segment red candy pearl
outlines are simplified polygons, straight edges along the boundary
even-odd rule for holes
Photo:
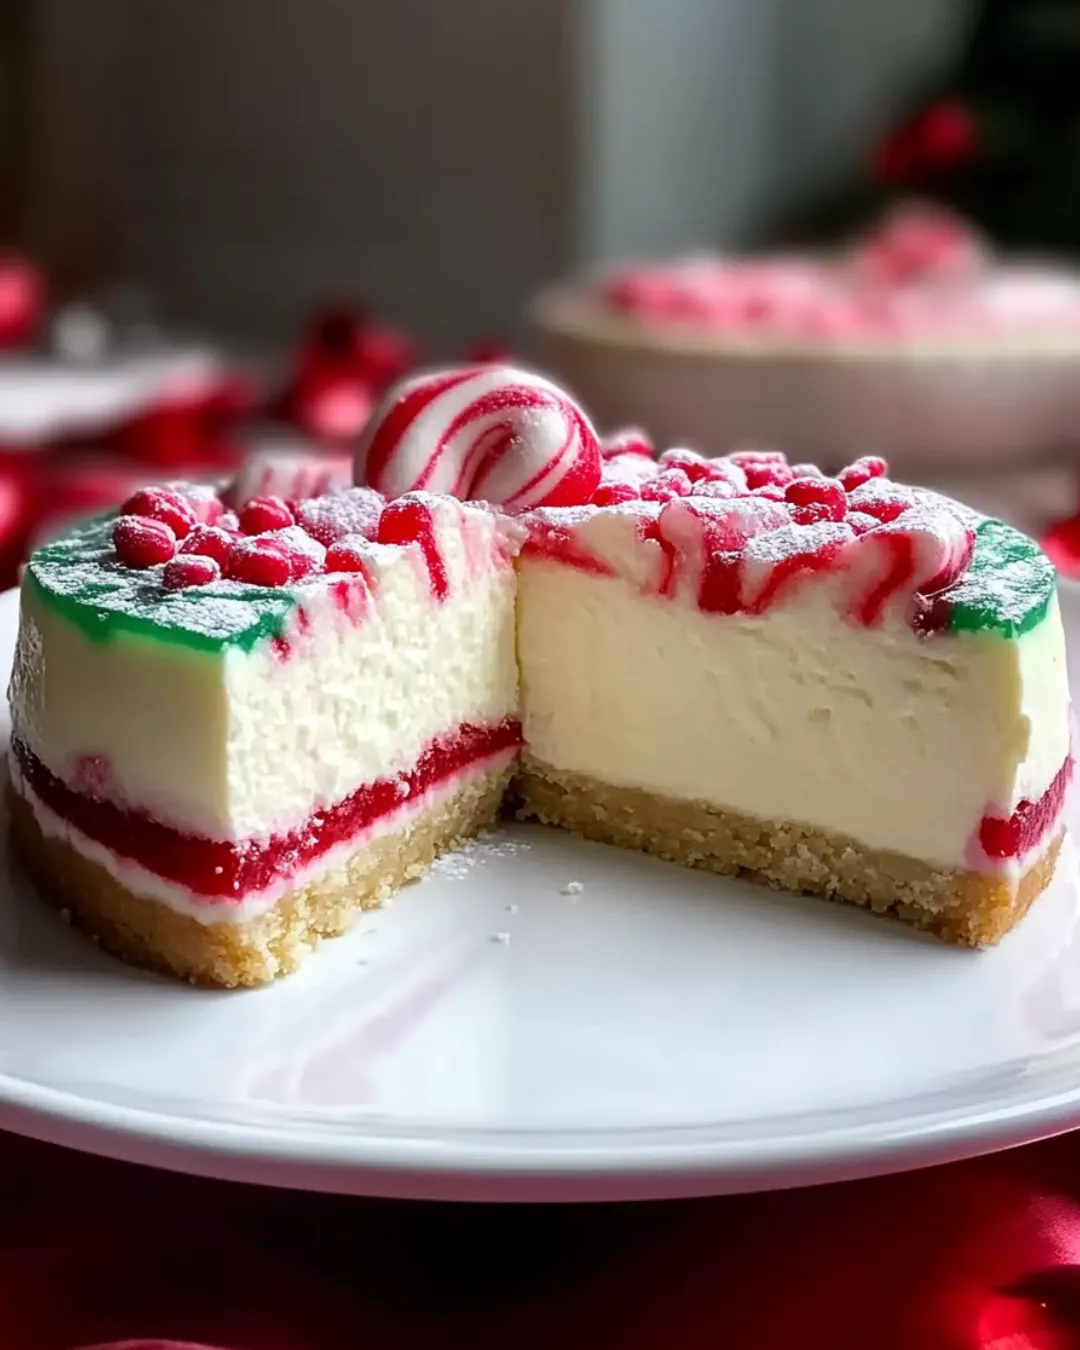
[[[285,501],[277,496],[261,496],[253,498],[243,506],[239,514],[239,526],[246,535],[256,535],[275,530],[286,528],[294,523],[294,515]]]
[[[882,523],[869,514],[859,511],[851,511],[846,518],[846,523],[858,537],[875,529]]]
[[[218,525],[227,512],[224,504],[217,495],[197,500],[194,504],[197,514],[201,522],[208,525]]]
[[[429,574],[432,594],[437,601],[443,601],[449,593],[449,579],[444,558],[441,554],[435,532],[433,511],[426,503],[406,496],[390,502],[380,517],[378,525],[378,542],[390,544],[405,544],[419,542]]]
[[[909,499],[897,495],[868,499],[859,503],[858,510],[882,523],[888,523],[894,521],[908,509],[911,503]]]
[[[122,515],[148,518],[162,522],[169,527],[176,539],[183,539],[199,521],[198,513],[190,500],[172,489],[151,487],[138,490],[121,507]]]
[[[710,467],[709,461],[695,452],[686,449],[674,448],[664,452],[660,457],[659,462],[662,470],[678,469],[684,472],[693,483],[708,475]]]
[[[195,527],[183,542],[179,550],[181,554],[203,556],[214,560],[223,570],[226,566],[235,537],[228,529],[217,526],[201,524]]]
[[[734,452],[729,456],[730,460],[744,468],[752,464],[777,464],[783,466],[787,465],[786,455],[782,451],[768,450],[740,450]]]
[[[221,569],[218,563],[213,557],[196,554],[183,554],[173,559],[166,564],[163,575],[163,584],[166,589],[173,590],[209,584],[219,579],[221,575]]]
[[[654,445],[647,433],[635,427],[621,429],[604,440],[602,448],[604,457],[609,458],[623,454],[636,454],[650,459],[654,458]]]
[[[290,559],[277,543],[257,536],[252,538],[244,538],[234,541],[229,552],[225,574],[229,579],[250,584],[268,587],[281,587],[289,581],[292,569]]]
[[[325,564],[327,572],[363,572],[365,568],[365,548],[370,557],[370,545],[366,537],[359,535],[348,535],[334,542],[327,551]]]
[[[796,508],[793,514],[797,523],[812,523],[819,520],[842,521],[847,514],[847,498],[844,489],[838,481],[827,478],[803,478],[794,480],[786,485],[784,496],[786,501]]]
[[[115,522],[112,533],[113,543],[120,561],[129,567],[143,569],[169,561],[176,553],[176,537],[169,525],[160,520],[140,515],[122,515]]]
[[[699,497],[708,497],[724,499],[730,499],[742,495],[734,485],[723,479],[704,479],[694,484],[693,495]],[[767,487],[755,490],[757,494],[778,492],[781,500],[783,496],[783,489]]]
[[[730,456],[731,462],[742,469],[746,477],[747,485],[750,490],[772,484],[785,485],[793,479],[793,472],[782,452],[736,452]]]
[[[865,456],[856,460],[837,474],[837,480],[848,493],[873,478],[884,476],[887,472],[887,464],[885,460],[876,456]]]
[[[198,521],[204,524],[215,525],[220,524],[225,511],[225,506],[217,492],[210,489],[195,488],[189,493],[179,494],[191,503]]]
[[[685,497],[691,494],[693,485],[687,473],[682,468],[671,468],[661,473],[655,478],[646,482],[641,489],[641,499],[647,501],[666,502],[676,497]]]
[[[390,544],[406,544],[416,541],[431,529],[431,514],[429,509],[419,502],[401,498],[390,503],[379,519],[377,541]]]
[[[592,498],[592,504],[599,507],[609,506],[640,499],[640,493],[631,483],[615,482],[613,483],[602,483],[595,491]]]
[[[290,580],[295,581],[324,571],[325,551],[320,545],[309,552],[286,538],[278,535],[266,536],[266,542],[271,543],[282,553],[289,565],[290,571]]]

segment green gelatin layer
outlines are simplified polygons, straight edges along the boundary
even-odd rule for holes
[[[279,635],[298,600],[289,589],[261,587],[223,580],[210,585],[170,591],[163,589],[160,566],[139,571],[119,563],[112,542],[113,514],[76,527],[65,536],[38,549],[31,557],[23,586],[34,586],[40,598],[94,641],[109,641],[121,636],[141,636],[174,643],[194,650],[217,652],[231,646],[248,652],[261,642]]]
[[[985,519],[977,529],[973,557],[967,573],[945,596],[950,605],[948,631],[955,633],[996,632],[1006,638],[1016,638],[1038,626],[1046,616],[1056,589],[1057,576],[1053,564],[1033,540],[999,520]]]

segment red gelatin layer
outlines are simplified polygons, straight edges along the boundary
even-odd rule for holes
[[[999,861],[1021,858],[1043,842],[1060,818],[1073,770],[1073,761],[1070,756],[1065,762],[1048,789],[1037,801],[1022,800],[1009,818],[985,815],[980,823],[978,834],[980,848],[987,857]]]
[[[410,771],[363,785],[340,802],[309,817],[302,825],[288,832],[236,842],[213,840],[174,829],[139,809],[126,807],[76,791],[57,777],[20,742],[12,744],[23,777],[43,805],[81,834],[147,871],[207,899],[240,901],[298,873],[334,848],[349,842],[420,795],[445,783],[473,765],[521,746],[521,723],[510,717],[498,723],[485,725],[464,724],[431,742]]]

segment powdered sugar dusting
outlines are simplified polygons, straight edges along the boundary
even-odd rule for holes
[[[64,610],[94,637],[105,638],[118,628],[137,631],[159,630],[165,635],[189,635],[197,640],[194,645],[216,646],[243,637],[275,634],[297,601],[287,589],[267,589],[224,580],[186,590],[168,591],[162,588],[162,566],[136,570],[123,566],[116,557],[111,540],[112,518],[105,518],[82,525],[36,552],[27,571],[37,585],[57,600],[68,602]]]
[[[175,490],[206,515],[217,514],[228,526],[217,531],[224,554],[214,560],[225,576],[210,582],[201,577],[169,590],[165,565],[172,565],[177,542],[167,525],[140,512],[131,521],[155,529],[170,546],[154,553],[119,550],[112,515],[83,524],[35,552],[27,570],[30,581],[66,618],[94,640],[107,640],[119,632],[153,636],[210,652],[230,644],[248,651],[260,641],[283,639],[291,611],[321,593],[330,595],[334,606],[356,622],[363,618],[364,606],[352,603],[356,596],[343,590],[341,576],[363,569],[368,556],[375,567],[415,545],[419,535],[398,515],[389,538],[384,527],[392,510],[378,493],[364,487],[346,490],[297,504],[300,521],[274,528],[249,520],[240,535],[235,517],[221,517],[221,501],[211,492],[196,494],[180,483]],[[448,544],[456,529],[479,570],[487,566],[493,545],[503,565],[514,549],[519,526],[495,531],[486,515],[445,496],[415,494],[444,520]],[[430,521],[420,544],[424,566],[446,591],[450,583],[441,540]],[[327,570],[327,548],[311,529],[328,538],[346,528],[353,547],[348,558],[335,557],[333,572]],[[292,521],[293,507],[268,501],[261,518]],[[191,534],[213,532],[203,523],[192,527]],[[386,542],[372,541],[376,533]]]
[[[351,487],[299,502],[296,508],[297,523],[314,538],[327,547],[334,542],[349,535],[361,535],[370,539],[375,538],[385,501],[381,494],[368,487]]]
[[[831,479],[813,464],[790,465],[779,451],[747,451],[713,459],[688,450],[671,449],[652,462],[639,452],[625,455],[635,468],[625,476],[613,474],[606,460],[603,480],[591,505],[537,510],[523,518],[531,532],[525,556],[544,557],[602,576],[621,576],[647,595],[697,603],[706,613],[758,613],[789,598],[794,585],[821,584],[843,572],[849,580],[834,593],[854,623],[876,625],[897,605],[923,634],[950,627],[953,599],[960,603],[955,628],[978,627],[1011,631],[1020,615],[1040,609],[1048,593],[1048,563],[1030,561],[1030,540],[1017,545],[1024,558],[991,579],[982,527],[986,518],[938,493],[889,481],[884,460],[865,456]],[[621,534],[603,526],[633,517],[634,531]],[[962,595],[952,592],[979,559]],[[925,622],[931,598],[936,620]]]
[[[430,870],[430,874],[448,880],[461,880],[467,877],[478,867],[492,860],[515,856],[529,851],[532,845],[527,841],[501,837],[496,833],[465,840],[453,853],[445,854],[435,861]],[[507,912],[515,912],[515,907],[507,906]]]
[[[379,563],[383,554],[420,541],[431,577],[447,578],[429,526],[408,514],[421,507],[430,516],[450,508],[495,516],[498,552],[509,558],[524,535],[522,552],[605,577],[621,577],[646,595],[697,605],[709,614],[760,613],[790,596],[793,585],[817,584],[842,572],[849,575],[842,602],[854,622],[876,624],[890,607],[905,606],[910,620],[922,633],[995,629],[1007,635],[1045,613],[1054,584],[1053,566],[1030,540],[936,493],[892,483],[882,460],[865,456],[831,479],[811,465],[791,466],[779,451],[748,451],[712,458],[675,448],[654,461],[639,450],[624,450],[606,459],[634,461],[634,471],[617,480],[606,476],[589,501],[538,508],[512,519],[496,506],[464,507],[444,495],[418,491],[390,506],[371,488],[344,489],[296,504],[297,524],[237,541],[254,547],[282,545],[289,564],[282,576],[268,579],[227,562],[227,575],[246,577],[165,590],[161,565],[124,565],[114,546],[111,517],[93,521],[36,551],[28,570],[29,579],[91,637],[106,640],[116,629],[160,635],[206,650],[279,638],[299,598],[326,576],[325,543],[349,539],[355,556],[335,558],[335,574]],[[209,495],[190,494],[197,508],[212,505]]]
[[[299,525],[293,525],[280,530],[270,532],[264,537],[280,541],[291,552],[296,552],[309,562],[312,571],[320,571],[325,563],[326,547],[316,538]]]
[[[1052,563],[1033,541],[1000,521],[986,519],[978,528],[972,561],[966,573],[948,593],[953,631],[975,631],[996,630],[1006,637],[1015,637],[1033,627],[1045,616],[1056,590],[1056,573]]]

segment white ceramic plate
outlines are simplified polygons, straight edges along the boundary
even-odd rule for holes
[[[852,909],[725,881],[537,828],[516,827],[448,861],[347,937],[325,945],[299,974],[267,990],[233,994],[199,991],[129,969],[100,952],[43,905],[0,855],[0,1127],[120,1158],[228,1178],[343,1192],[439,1198],[574,1199],[655,1197],[767,1188],[897,1170],[983,1152],[1080,1125],[1080,939],[1076,853],[1069,843],[1054,883],[1023,924],[996,950],[981,954],[949,948]],[[1068,588],[1063,598],[1075,669],[1080,671],[1080,589]],[[0,596],[0,650],[5,676],[14,639],[17,600]]]

